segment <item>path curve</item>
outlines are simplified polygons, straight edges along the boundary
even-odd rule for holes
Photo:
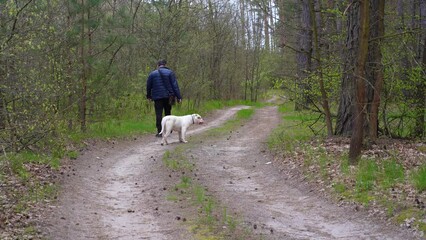
[[[222,205],[226,206],[229,212],[234,212],[241,216],[246,227],[262,239],[352,239],[356,240],[363,239],[417,239],[413,234],[394,225],[388,225],[370,218],[365,212],[358,212],[345,207],[340,207],[318,196],[298,180],[291,180],[280,168],[280,164],[274,162],[273,158],[265,148],[266,138],[281,120],[276,107],[266,107],[256,111],[254,118],[237,130],[219,138],[205,141],[197,148],[192,149],[190,154],[196,158],[199,180]]]
[[[175,221],[176,211],[173,202],[166,200],[167,194],[167,187],[176,184],[175,180],[163,177],[167,171],[164,167],[161,160],[165,151],[170,150],[178,145],[177,134],[172,134],[169,140],[171,144],[167,146],[160,146],[160,139],[153,136],[146,136],[133,141],[102,143],[97,144],[71,163],[71,170],[65,173],[61,182],[61,190],[57,202],[48,209],[45,221],[41,224],[47,238],[61,240],[68,239],[72,240],[85,239],[174,239],[192,239],[191,235],[186,228]],[[198,126],[192,126],[187,133],[188,137],[218,126],[222,124],[229,119],[239,110],[247,107],[239,106],[217,112],[214,119],[206,118],[206,124]]]
[[[364,213],[338,207],[300,186],[300,182],[291,181],[273,162],[272,158],[265,149],[266,138],[281,120],[276,107],[267,107],[257,110],[252,119],[238,129],[226,135],[196,143],[188,152],[195,161],[198,176],[197,183],[207,187],[210,194],[228,209],[241,217],[244,225],[253,230],[254,239],[416,239],[408,232],[368,218]],[[171,139],[172,145],[160,146],[160,139],[149,135],[133,141],[98,144],[71,163],[71,170],[64,174],[61,191],[58,200],[46,213],[46,219],[42,225],[48,239],[118,239],[189,240],[195,238],[182,221],[176,221],[179,210],[174,202],[166,200],[169,189],[180,179],[164,167],[161,158],[166,150],[170,150],[179,145],[176,134],[172,134]],[[236,107],[226,110],[221,110],[210,119],[206,119],[207,125],[192,127],[187,136],[201,133],[211,128],[219,126],[234,115],[241,107]]]

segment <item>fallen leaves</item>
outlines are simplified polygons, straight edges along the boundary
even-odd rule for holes
[[[300,143],[293,149],[276,156],[275,161],[280,162],[283,166],[283,171],[287,171],[287,175],[291,178],[308,179],[309,183],[315,186],[316,191],[320,194],[326,197],[335,199],[339,202],[339,206],[346,205],[354,205],[356,209],[365,209],[369,214],[390,220],[394,219],[403,209],[414,208],[421,212],[420,217],[407,217],[401,225],[410,228],[415,228],[426,216],[425,206],[426,200],[426,193],[416,190],[411,180],[411,175],[418,167],[426,164],[426,144],[412,141],[389,139],[385,138],[381,139],[376,143],[363,150],[363,158],[372,160],[376,162],[379,167],[385,161],[394,160],[403,167],[404,175],[404,181],[399,181],[388,188],[378,185],[376,181],[373,190],[368,193],[367,204],[358,202],[355,195],[357,194],[356,190],[357,182],[356,175],[359,167],[342,164],[349,149],[349,138],[331,138],[329,139],[319,139],[313,140],[307,143]]]

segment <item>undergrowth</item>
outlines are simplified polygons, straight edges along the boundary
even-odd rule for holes
[[[378,204],[386,213],[388,217],[393,219],[397,224],[401,224],[412,217],[416,219],[412,226],[421,229],[426,228],[422,220],[426,216],[423,204],[424,197],[422,192],[426,189],[426,165],[411,169],[404,167],[404,159],[395,157],[393,152],[383,157],[378,154],[363,154],[357,166],[351,166],[348,161],[347,150],[341,146],[349,143],[344,139],[326,139],[324,125],[321,121],[316,121],[318,116],[309,112],[297,112],[292,109],[292,103],[286,103],[279,107],[282,114],[282,123],[268,139],[268,144],[271,151],[280,156],[287,163],[303,165],[299,170],[314,184],[322,182],[321,188],[330,189],[330,194],[337,199],[349,202],[354,202],[366,208],[372,207],[373,203]],[[409,194],[418,196],[416,201],[408,202],[400,198],[407,198]],[[337,146],[338,150],[332,148]],[[396,192],[399,196],[395,197]]]

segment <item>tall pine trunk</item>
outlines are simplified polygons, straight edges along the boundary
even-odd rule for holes
[[[300,26],[298,44],[299,50],[297,54],[297,64],[298,68],[297,73],[297,88],[298,96],[296,100],[295,106],[295,110],[300,110],[307,109],[310,101],[307,92],[309,92],[309,87],[307,83],[306,84],[306,79],[309,75],[312,69],[312,33],[311,20],[309,8],[309,0],[302,0],[299,22]]]
[[[360,0],[359,3],[360,16],[359,23],[360,21],[359,36],[359,49],[357,59],[354,79],[356,88],[355,89],[356,94],[354,105],[355,103],[355,112],[354,127],[353,132],[350,143],[349,156],[350,164],[356,164],[361,153],[362,146],[364,133],[364,125],[366,106],[366,100],[365,77],[366,79],[365,71],[365,67],[368,53],[369,39],[369,0]]]
[[[359,5],[359,1],[351,1],[347,11],[347,33],[343,57],[344,61],[342,78],[341,83],[340,96],[335,129],[335,134],[343,136],[351,136],[353,127],[354,109],[354,97],[355,87],[353,79],[356,78],[354,74],[358,50],[359,48],[359,32],[360,26]]]
[[[367,79],[371,82],[366,85],[368,93],[369,113],[368,129],[370,140],[374,143],[378,136],[378,116],[382,90],[384,82],[384,76],[382,60],[381,45],[382,39],[384,35],[384,14],[385,0],[371,0],[371,13],[372,17],[370,23],[370,36],[371,42],[370,49],[370,57],[369,66],[367,72],[370,76]]]
[[[81,71],[81,78],[80,76],[81,84],[80,109],[80,127],[82,132],[86,132],[86,110],[87,90],[87,86],[86,65],[87,65],[86,61],[85,42],[85,8],[85,0],[82,0],[81,3],[82,3],[81,16],[81,34],[80,45]]]

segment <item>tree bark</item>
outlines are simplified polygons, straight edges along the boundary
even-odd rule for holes
[[[1,89],[0,90],[0,130],[1,130],[5,129],[6,125],[6,114],[4,100],[4,96]],[[1,148],[0,150],[1,152]]]
[[[311,20],[309,8],[309,0],[301,0],[300,23],[300,27],[298,43],[299,45],[299,50],[297,54],[297,62],[298,70],[297,83],[299,96],[297,97],[295,105],[295,110],[300,110],[307,109],[309,105],[309,98],[307,94],[309,87],[305,82],[310,73],[312,69],[312,33]]]
[[[415,108],[415,124],[413,133],[413,137],[423,138],[425,135],[425,119],[426,97],[426,79],[425,75],[426,67],[426,19],[426,2],[422,0],[419,4],[420,20],[420,24],[421,34],[419,34],[420,39],[421,39],[418,43],[419,49],[418,54],[420,57],[420,67],[421,75],[420,73],[421,78],[417,82],[415,93],[415,98],[414,102]]]
[[[325,114],[325,118],[327,129],[327,136],[330,137],[333,135],[332,123],[331,118],[331,114],[328,102],[328,97],[324,87],[323,71],[321,59],[321,50],[319,46],[318,28],[316,19],[315,15],[314,0],[309,0],[310,14],[312,22],[313,37],[314,49],[317,66],[316,66],[318,71],[320,88],[322,101],[322,106]]]
[[[278,14],[278,22],[277,22],[275,30],[278,35],[279,40],[278,41],[278,47],[280,48],[284,48],[287,42],[285,32],[285,26],[284,24],[286,19],[285,14],[285,6],[284,1],[280,0],[275,0],[275,4],[277,8]]]
[[[359,3],[360,14],[359,49],[356,66],[355,74],[356,74],[354,79],[356,88],[355,109],[354,130],[351,139],[350,143],[349,156],[349,160],[351,165],[357,164],[361,152],[363,140],[364,130],[364,124],[366,105],[365,76],[365,67],[368,54],[369,26],[369,0],[360,0]]]
[[[358,50],[359,48],[359,28],[360,30],[359,2],[352,0],[347,11],[347,35],[346,37],[343,60],[344,59],[343,73],[341,83],[340,96],[336,123],[335,134],[343,136],[351,136],[352,132],[354,112],[354,99],[355,85],[353,79],[355,78],[354,74]]]
[[[370,72],[370,77],[367,79],[371,82],[366,85],[368,93],[369,112],[368,131],[371,142],[375,142],[378,136],[378,115],[382,90],[384,82],[384,77],[382,60],[381,45],[381,40],[384,35],[384,14],[385,0],[371,0],[371,13],[372,17],[370,23],[370,39],[376,39],[371,42],[370,49],[370,59],[368,68],[367,73]]]
[[[421,66],[422,71],[421,78],[418,83],[416,87],[415,100],[415,121],[414,134],[413,132],[414,137],[418,137],[420,138],[424,137],[425,131],[425,119],[426,97],[426,79],[425,75],[426,63],[426,35],[423,42],[423,50]]]
[[[270,51],[270,36],[269,31],[270,27],[269,22],[270,9],[269,2],[268,0],[265,4],[263,11],[263,15],[264,35],[264,40],[265,44],[264,46],[266,51]]]
[[[87,86],[86,65],[85,40],[85,9],[85,0],[82,0],[81,3],[82,3],[81,18],[81,31],[80,48],[81,66],[82,70],[81,75],[81,84],[80,115],[80,128],[82,132],[86,132],[86,110],[87,90]]]

